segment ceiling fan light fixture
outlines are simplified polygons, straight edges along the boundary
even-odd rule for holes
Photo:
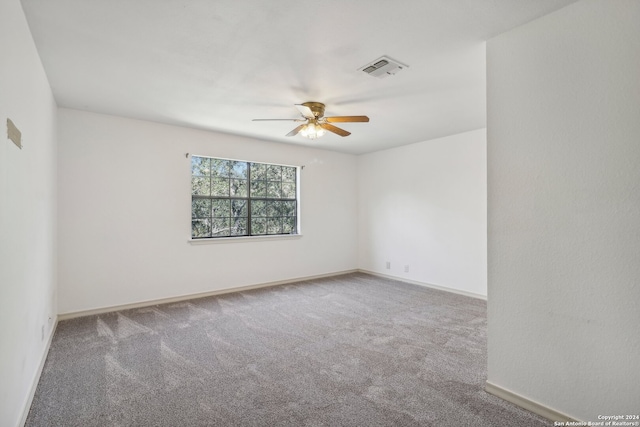
[[[316,139],[323,136],[326,131],[315,122],[310,122],[304,126],[300,132],[301,135],[306,137],[310,139]]]

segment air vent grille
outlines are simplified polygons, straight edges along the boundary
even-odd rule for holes
[[[370,74],[371,73],[375,71],[388,64],[390,63],[386,60],[381,60],[370,66],[366,67],[363,71]]]
[[[358,69],[374,77],[380,78],[384,78],[395,74],[404,68],[408,67],[408,66],[399,62],[384,56]]]

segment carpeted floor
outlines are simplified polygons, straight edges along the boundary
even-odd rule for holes
[[[352,274],[330,278],[81,318],[59,322],[27,421],[26,426],[472,426],[549,426],[550,422],[482,391],[486,377],[486,302],[476,299],[363,274]]]

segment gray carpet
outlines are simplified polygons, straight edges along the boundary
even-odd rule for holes
[[[74,319],[59,322],[26,424],[30,426],[447,426],[549,426],[550,422],[482,391],[486,377],[486,305],[484,301],[363,274],[352,274],[343,276]]]

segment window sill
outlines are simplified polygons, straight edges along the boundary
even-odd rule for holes
[[[208,238],[194,239],[188,239],[188,243],[192,245],[201,245],[225,243],[255,242],[258,241],[281,240],[287,240],[298,239],[302,237],[302,234],[284,234],[282,235],[249,236],[229,237]]]

